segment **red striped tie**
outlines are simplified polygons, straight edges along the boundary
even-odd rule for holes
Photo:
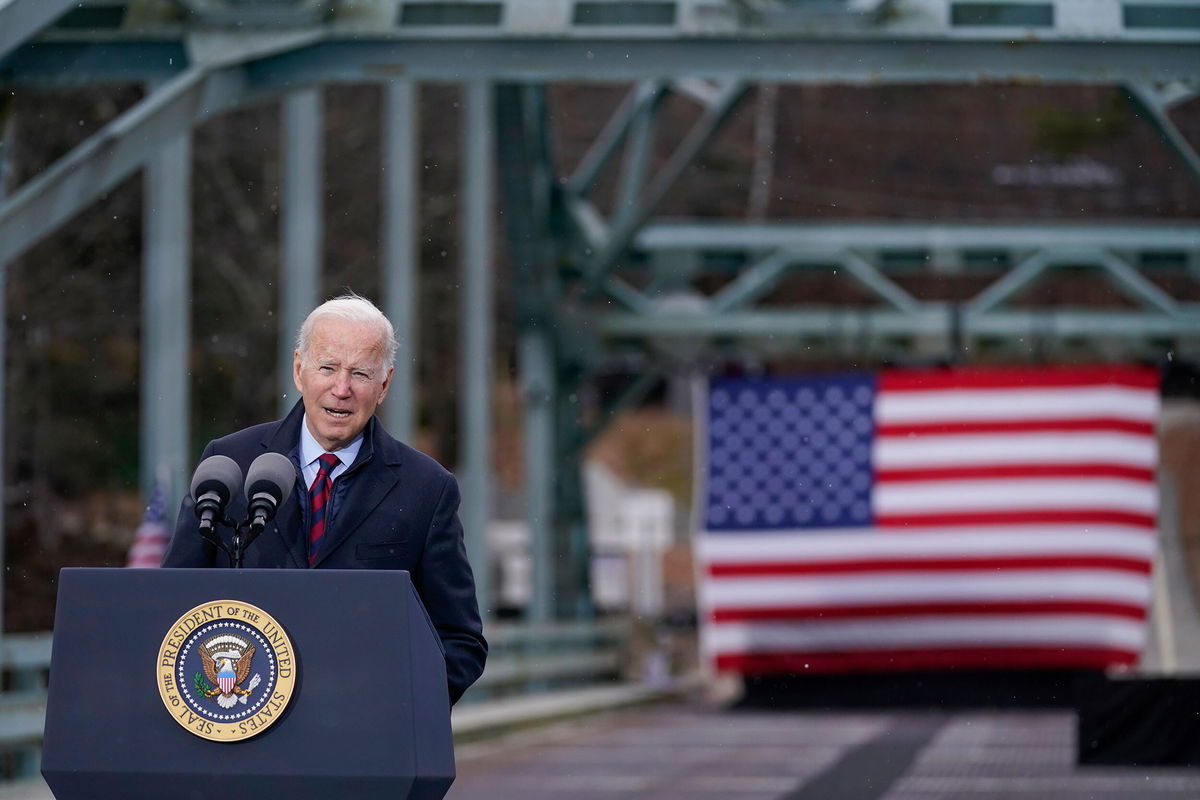
[[[315,562],[320,540],[324,533],[325,528],[326,506],[330,496],[332,485],[331,474],[334,468],[340,463],[337,456],[326,452],[319,459],[318,474],[309,489],[309,495],[311,514],[311,520],[309,540],[309,560],[310,566]]]

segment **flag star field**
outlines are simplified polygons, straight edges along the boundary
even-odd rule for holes
[[[1144,644],[1152,565],[1157,545],[1157,460],[1158,374],[1152,369],[1121,365],[1087,367],[965,368],[763,378],[711,379],[698,428],[697,546],[702,650],[716,669],[744,673],[959,668],[1103,668],[1136,665]]]

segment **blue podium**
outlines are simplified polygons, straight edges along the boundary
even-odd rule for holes
[[[158,800],[169,797],[240,799],[286,797],[292,800],[377,800],[442,798],[455,776],[444,659],[439,641],[406,572],[341,570],[79,569],[61,571],[41,772],[58,800]]]

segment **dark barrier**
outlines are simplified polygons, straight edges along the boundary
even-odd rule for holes
[[[1078,729],[1077,756],[1081,765],[1200,766],[1200,678],[1107,678],[1103,676],[1091,676],[1080,681],[1077,694]]]
[[[1171,766],[1200,766],[1200,678],[1110,677],[1095,671],[973,671],[830,675],[776,675],[747,677],[737,708],[756,709],[860,710],[865,709],[1075,709],[1077,716],[1077,760],[1080,765]]]
[[[818,710],[859,709],[1070,708],[1074,706],[1077,682],[1090,675],[1073,671],[1011,671],[963,670],[965,671],[874,673],[827,675],[783,675],[749,676],[745,679],[743,696],[737,705],[748,708],[798,708]]]

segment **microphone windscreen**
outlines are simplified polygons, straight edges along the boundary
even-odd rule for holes
[[[203,494],[213,491],[217,493],[221,507],[226,506],[239,489],[242,477],[241,469],[231,458],[221,455],[213,455],[201,462],[194,472],[190,489],[193,500]]]
[[[295,468],[290,460],[280,453],[268,452],[255,459],[248,470],[244,490],[248,499],[259,493],[264,492],[270,494],[278,504],[291,493],[295,480]]]

